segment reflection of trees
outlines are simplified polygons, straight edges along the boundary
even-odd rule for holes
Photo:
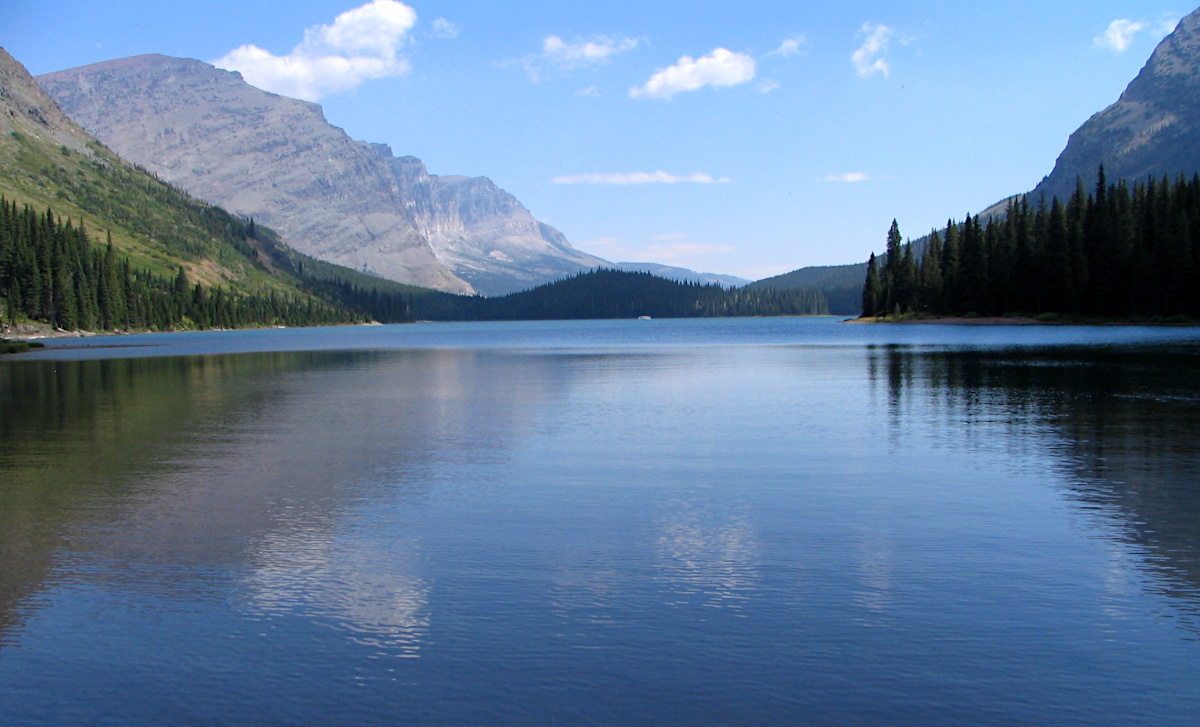
[[[296,584],[271,569],[281,543],[308,542],[319,571],[347,587],[318,594],[316,607],[383,642],[422,622],[425,597],[415,564],[401,549],[367,568],[354,565],[365,552],[358,545],[338,540],[339,524],[377,488],[383,497],[417,499],[429,478],[420,473],[438,457],[498,457],[528,424],[528,406],[564,381],[552,359],[473,351],[428,351],[287,353],[61,362],[15,362],[0,369],[0,636],[14,624],[21,602],[48,581],[56,554],[69,550],[101,563],[107,578],[134,578],[148,566],[160,591],[190,592],[189,570],[250,566],[261,603],[296,595]]]
[[[231,381],[272,372],[284,372],[312,364],[312,355],[290,353],[247,356],[121,359],[68,362],[14,362],[0,366],[0,516],[0,634],[14,623],[17,603],[37,589],[50,570],[53,551],[62,544],[66,529],[100,498],[130,493],[145,476],[163,467],[185,431],[228,417],[232,411],[255,406],[263,396],[253,388],[237,389],[226,386]]]
[[[1068,476],[1071,497],[1084,509],[1110,519],[1125,541],[1143,549],[1147,566],[1164,578],[1165,590],[1183,598],[1188,610],[1200,612],[1200,349],[1193,346],[1149,346],[1136,348],[1078,348],[936,351],[890,348],[871,351],[870,369],[886,379],[892,416],[900,417],[905,403],[918,397],[955,417],[962,426],[951,429],[955,436],[968,436],[974,424],[1000,421],[1019,437],[1037,427],[1053,433],[1060,443],[1051,450]]]

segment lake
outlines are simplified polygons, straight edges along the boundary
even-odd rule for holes
[[[168,334],[52,341],[46,350],[0,359],[0,722],[7,724],[433,724],[1194,725],[1200,722],[1200,330],[1187,328],[845,325],[830,318],[452,324]]]

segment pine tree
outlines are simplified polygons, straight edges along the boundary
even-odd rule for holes
[[[871,253],[868,263],[866,279],[864,284],[862,300],[862,317],[873,317],[878,315],[880,292],[880,285],[875,254]]]

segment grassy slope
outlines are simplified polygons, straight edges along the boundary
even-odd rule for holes
[[[220,285],[238,292],[295,291],[297,278],[283,271],[271,272],[247,245],[240,250],[232,243],[244,222],[217,208],[197,201],[120,159],[96,141],[88,142],[88,155],[57,146],[47,139],[19,132],[0,136],[0,194],[21,204],[30,204],[40,211],[51,208],[57,216],[84,222],[96,244],[103,244],[110,232],[115,246],[137,267],[170,277],[183,264],[193,280],[211,286]]]

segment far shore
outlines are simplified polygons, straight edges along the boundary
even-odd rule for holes
[[[1052,317],[1038,318],[1019,316],[1006,317],[1002,316],[985,317],[981,316],[946,317],[926,316],[895,316],[846,319],[844,323],[861,324],[905,324],[966,325],[993,326],[998,325],[1021,326],[1032,325],[1055,326],[1144,326],[1167,327],[1200,327],[1200,321],[1189,319],[1145,320],[1078,319],[1067,317]]]

